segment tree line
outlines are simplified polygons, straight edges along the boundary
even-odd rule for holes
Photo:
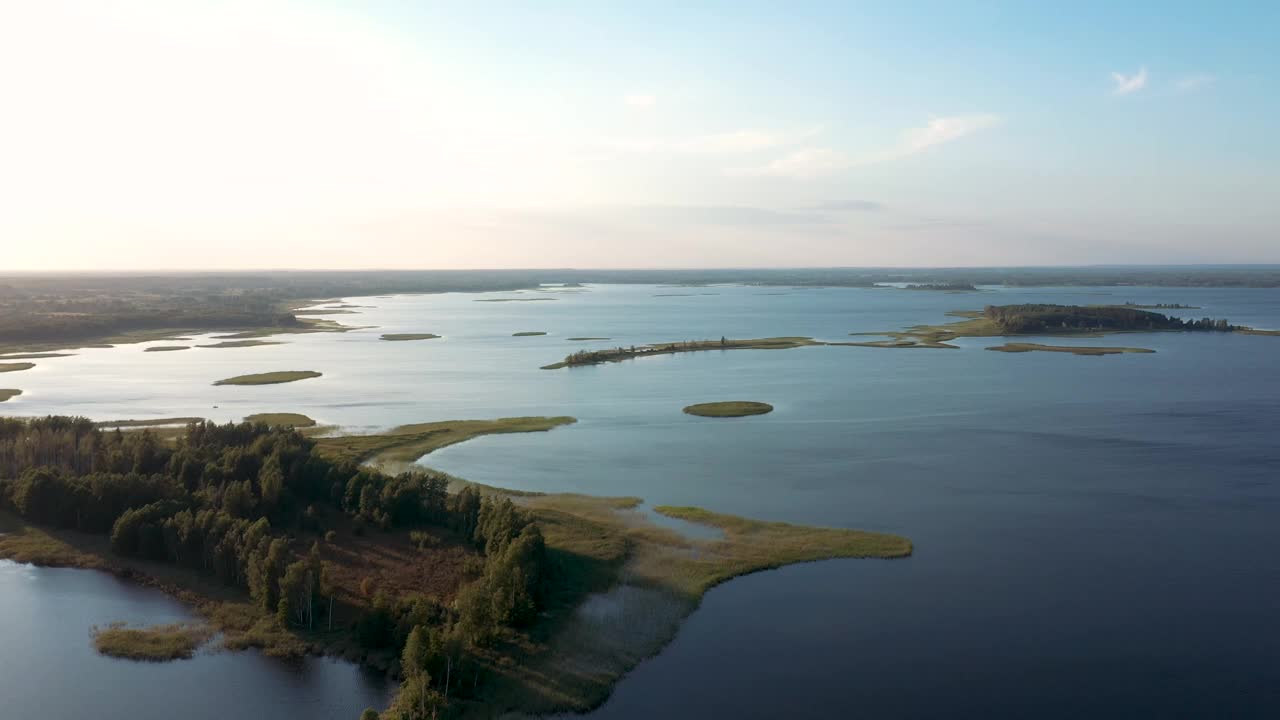
[[[1166,330],[1231,331],[1237,329],[1225,319],[1204,318],[1197,320],[1185,320],[1135,308],[1118,306],[1072,306],[1048,304],[1023,304],[999,306],[987,305],[982,316],[992,321],[1002,331],[1009,334],[1029,334],[1081,330]]]

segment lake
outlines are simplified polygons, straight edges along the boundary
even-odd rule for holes
[[[673,340],[804,335],[826,340],[947,320],[946,311],[1017,302],[1187,304],[1203,308],[1168,313],[1229,318],[1233,323],[1280,329],[1280,291],[1272,289],[1028,288],[958,294],[888,289],[596,286],[583,291],[427,295],[348,299],[361,313],[332,318],[377,329],[282,337],[284,345],[145,354],[143,345],[79,351],[0,378],[25,394],[0,406],[4,414],[80,414],[99,420],[194,415],[226,422],[254,412],[293,411],[348,429],[373,430],[410,422],[519,415],[574,415],[580,423],[548,433],[486,437],[436,452],[424,463],[472,480],[519,489],[641,496],[652,504],[691,504],[758,518],[896,532],[916,542],[911,560],[815,562],[737,579],[711,591],[668,648],[633,671],[593,718],[818,717],[1276,717],[1280,709],[1280,572],[1272,554],[1280,545],[1279,338],[1191,333],[1135,334],[1064,342],[1149,347],[1155,354],[1099,357],[985,352],[997,340],[966,339],[958,350],[815,347],[769,351],[711,351],[552,371],[537,369],[577,349]],[[0,667],[97,663],[70,671],[95,680],[91,688],[45,680],[2,688],[24,708],[76,702],[102,707],[98,664],[148,688],[238,682],[238,671],[269,679],[210,707],[245,717],[261,717],[322,690],[258,656],[221,654],[158,667],[97,658],[88,647],[88,625],[120,619],[167,620],[161,605],[98,588],[117,607],[31,622],[58,640],[0,650]],[[770,402],[774,413],[742,419],[696,418],[680,412],[689,403],[733,399]],[[57,592],[23,574],[66,573],[116,583],[93,573],[24,569],[0,574],[0,600]],[[274,387],[212,386],[219,378],[274,370],[317,370],[321,378]],[[316,661],[342,679],[323,683],[375,698],[380,690],[350,665]],[[380,333],[433,332],[440,340],[380,342]],[[354,718],[346,707],[321,708],[306,717]],[[130,717],[147,717],[148,700],[131,697]],[[569,342],[574,336],[609,336],[609,341]],[[476,302],[507,299],[555,298],[536,302]]]

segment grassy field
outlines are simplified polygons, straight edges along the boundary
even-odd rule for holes
[[[408,464],[437,449],[483,435],[507,433],[548,431],[577,421],[571,417],[546,417],[537,416],[478,420],[445,421],[401,426],[385,433],[366,435],[351,435],[316,438],[319,451],[331,458],[366,461],[386,467]]]
[[[4,402],[12,398],[22,394],[22,390],[18,389],[6,389],[0,388],[0,402]]]
[[[166,345],[164,346],[154,346],[146,348],[143,352],[168,352],[185,350],[190,349],[190,346],[182,345]]]
[[[523,331],[521,332],[517,332],[512,334],[513,337],[520,337],[539,336],[543,336],[548,334],[544,331]]]
[[[307,428],[316,426],[316,421],[306,415],[295,413],[258,413],[244,417],[245,422],[263,423],[268,425],[301,428]]]
[[[379,339],[386,341],[406,341],[423,340],[440,338],[441,336],[430,333],[401,333],[397,334],[382,334]]]
[[[986,350],[1011,353],[1034,352],[1032,351],[1067,353],[1085,356],[1097,356],[1132,353],[1152,353],[1156,351],[1144,348],[1124,347],[1081,346],[1068,346],[1046,345],[1035,343],[1007,343],[1003,345],[987,347]]]
[[[285,344],[280,341],[271,341],[255,339],[249,339],[245,340],[228,340],[212,344],[198,345],[195,347],[210,349],[224,349],[252,347]]]
[[[277,371],[271,372],[236,376],[213,382],[215,386],[228,385],[262,385],[287,383],[307,379],[321,377],[322,373],[314,371]]]
[[[766,403],[751,401],[721,401],[695,404],[684,407],[683,413],[706,417],[739,417],[769,413],[774,409],[772,405]]]
[[[178,623],[140,628],[129,627],[123,623],[117,622],[104,627],[95,627],[91,629],[94,647],[101,654],[112,657],[142,661],[164,661],[191,658],[198,649],[211,638],[215,631],[206,624]]]
[[[0,362],[0,373],[23,371],[36,367],[34,363],[26,362],[16,362],[14,363]]]

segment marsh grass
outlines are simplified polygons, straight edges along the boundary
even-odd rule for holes
[[[774,408],[768,403],[749,401],[720,401],[689,405],[683,408],[683,412],[687,414],[705,417],[739,417],[764,414],[771,412]]]
[[[442,337],[432,333],[394,333],[392,334],[381,334],[380,339],[386,341],[409,341],[433,339]]]
[[[1098,356],[1135,353],[1144,354],[1155,353],[1156,351],[1150,349],[1130,347],[1082,346],[1069,346],[1047,345],[1035,343],[1007,343],[1003,345],[986,347],[986,350],[1010,353],[1019,353],[1039,351],[1046,352],[1067,353],[1084,356]]]
[[[20,362],[12,363],[0,362],[0,373],[13,372],[28,370],[35,367],[35,363],[25,362]]]
[[[154,346],[145,348],[144,352],[167,352],[180,351],[190,349],[191,346],[181,345],[166,345],[164,346]]]
[[[0,402],[4,402],[14,397],[21,395],[23,391],[19,389],[0,389]]]
[[[214,386],[231,385],[259,385],[280,384],[321,377],[322,373],[314,371],[278,371],[272,372],[236,376],[213,382]]]
[[[512,334],[513,337],[519,337],[542,336],[547,335],[547,332],[543,331],[523,331],[521,332],[517,332]]]
[[[245,340],[228,340],[212,344],[198,345],[195,347],[209,349],[224,349],[239,348],[263,346],[285,344],[280,341],[272,341],[253,339]]]
[[[243,421],[285,427],[304,428],[315,427],[316,421],[308,416],[297,413],[257,413],[245,417]]]
[[[507,417],[494,420],[471,420],[447,421],[400,426],[386,433],[367,435],[352,435],[316,438],[318,450],[330,458],[369,462],[381,465],[406,465],[437,449],[483,435],[519,432],[540,432],[576,422],[575,418],[565,416],[555,417]]]
[[[94,626],[91,630],[95,649],[102,655],[130,660],[158,662],[191,658],[199,648],[215,634],[212,628],[204,624],[178,623],[140,628],[128,627],[124,622],[117,622],[103,627]]]

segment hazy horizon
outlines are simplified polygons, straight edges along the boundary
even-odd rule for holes
[[[608,6],[585,2],[421,4],[385,0],[357,3],[70,0],[0,7],[0,81],[8,100],[0,125],[0,225],[5,271],[435,269],[969,268],[1280,263],[1280,145],[1271,126],[1280,109],[1273,39],[1280,6],[1184,7],[1176,12],[1084,2],[1068,16],[1038,6],[758,4]]]

